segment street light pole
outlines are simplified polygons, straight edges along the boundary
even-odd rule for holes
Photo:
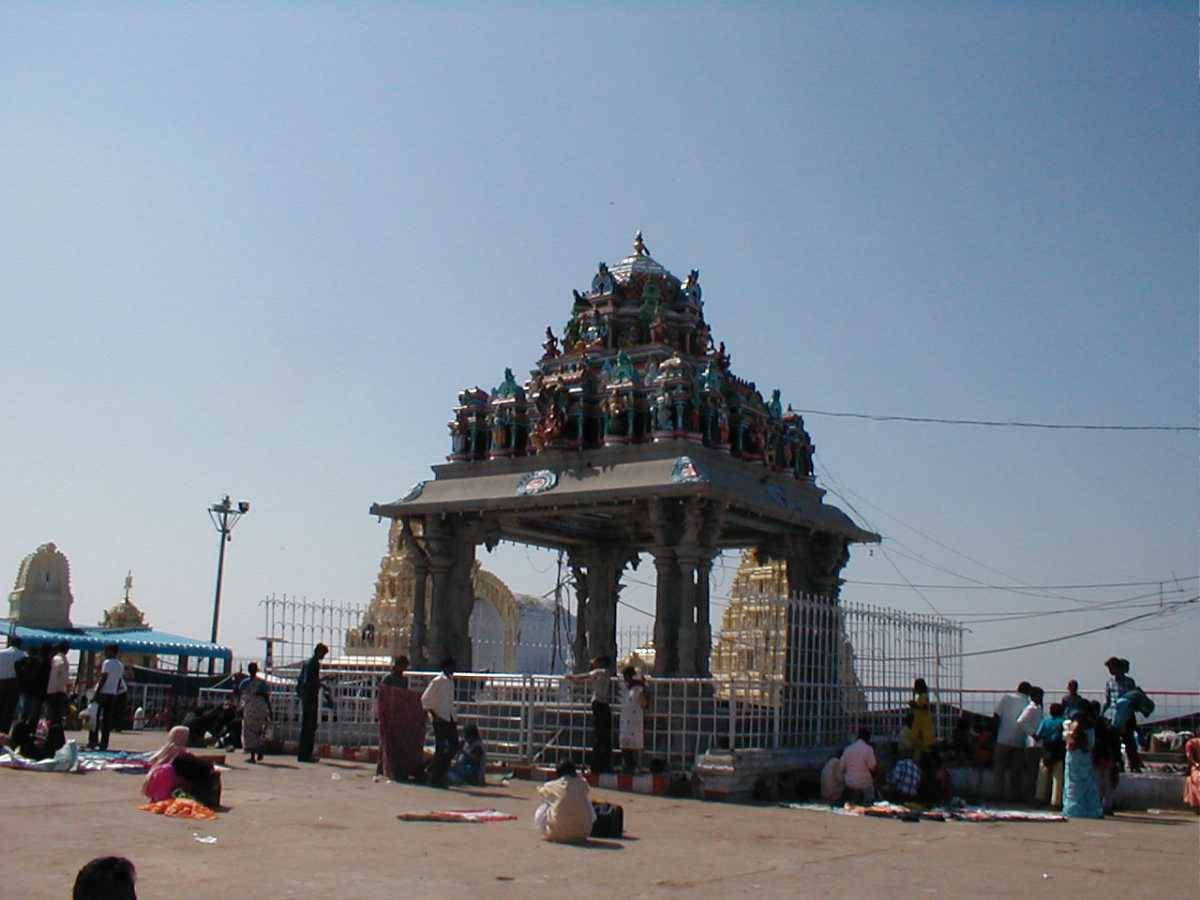
[[[232,529],[244,514],[249,512],[250,504],[244,501],[233,503],[227,494],[221,501],[209,507],[208,511],[211,519],[219,534],[219,552],[211,636],[211,643],[217,643],[225,548],[226,543],[230,541]],[[213,674],[215,667],[215,657],[210,657],[209,674]]]

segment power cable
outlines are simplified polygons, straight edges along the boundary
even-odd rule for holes
[[[1162,432],[1191,433],[1200,432],[1200,427],[1194,426],[1159,425],[1111,425],[989,420],[959,419],[939,417],[926,417],[895,415],[883,415],[808,409],[796,409],[800,414],[859,419],[880,422],[899,422],[1038,429],[1131,432]]]
[[[1185,601],[1176,601],[1170,610],[1157,610],[1141,614],[1116,622],[1083,631],[1010,646],[953,654],[943,654],[942,658],[963,658],[1017,651],[1078,638],[1114,629],[1144,619],[1172,614],[1184,606],[1200,601],[1200,594]],[[920,661],[929,657],[908,657],[906,658],[894,658],[893,661]]]

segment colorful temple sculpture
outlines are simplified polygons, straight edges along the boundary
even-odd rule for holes
[[[471,570],[470,591],[473,601],[468,626],[473,667],[478,670],[547,674],[565,671],[569,650],[564,637],[574,631],[573,616],[562,610],[556,621],[553,603],[540,598],[513,593],[499,577],[481,567],[476,559]],[[421,547],[421,522],[409,523],[410,535],[406,534],[402,520],[394,520],[389,529],[387,554],[382,558],[373,597],[359,625],[347,632],[343,649],[348,656],[378,658],[382,661],[404,654],[415,669],[437,664],[427,656],[425,639],[413,641],[413,621],[428,622],[431,617],[429,607],[431,596],[424,582],[418,590],[417,579],[428,582],[429,568]],[[419,593],[425,608],[414,617],[414,602]]]
[[[402,541],[412,544],[416,573],[408,634],[424,660],[454,654],[462,667],[471,659],[469,639],[476,548],[507,540],[565,550],[577,584],[575,661],[616,654],[616,611],[622,572],[648,553],[656,570],[655,674],[706,675],[710,669],[709,575],[714,558],[724,549],[750,548],[785,563],[787,594],[821,596],[835,603],[851,543],[879,541],[838,509],[825,503],[812,477],[814,446],[800,415],[784,405],[778,389],[766,399],[755,384],[734,374],[731,355],[707,322],[698,269],[681,280],[652,258],[639,231],[631,255],[610,267],[601,261],[586,292],[574,291],[569,318],[558,336],[547,326],[538,360],[522,383],[509,368],[494,389],[462,389],[449,424],[450,446],[447,461],[397,501],[372,505],[371,513],[393,519]]]

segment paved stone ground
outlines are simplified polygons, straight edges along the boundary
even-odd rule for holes
[[[234,753],[224,780],[225,811],[215,823],[174,820],[138,811],[140,777],[108,773],[69,775],[0,770],[0,830],[5,862],[0,873],[0,895],[10,898],[68,898],[76,869],[92,856],[128,855],[137,864],[141,900],[184,897],[320,898],[473,897],[845,897],[1004,896],[1039,897],[1200,896],[1200,819],[1185,813],[1125,814],[1102,821],[1037,824],[904,823],[750,805],[725,804],[598,792],[625,805],[626,840],[597,840],[583,846],[552,845],[535,838],[531,821],[536,785],[516,780],[503,787],[447,791],[372,782],[373,766],[337,762],[303,765],[284,757],[268,758],[266,765],[248,766]],[[493,807],[520,815],[517,822],[478,825],[400,822],[397,812]],[[159,745],[163,734],[114,735],[113,748],[146,749]],[[195,832],[217,836],[215,845],[194,841]]]

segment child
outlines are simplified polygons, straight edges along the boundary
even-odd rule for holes
[[[484,745],[477,725],[472,723],[466,725],[463,732],[463,742],[459,752],[448,774],[451,784],[467,784],[479,786],[485,786],[486,757]]]
[[[535,810],[534,823],[545,840],[556,842],[578,842],[587,840],[590,836],[595,817],[595,810],[591,802],[587,783],[577,775],[574,764],[567,760],[557,767],[558,778],[539,786],[538,791],[543,801]]]

